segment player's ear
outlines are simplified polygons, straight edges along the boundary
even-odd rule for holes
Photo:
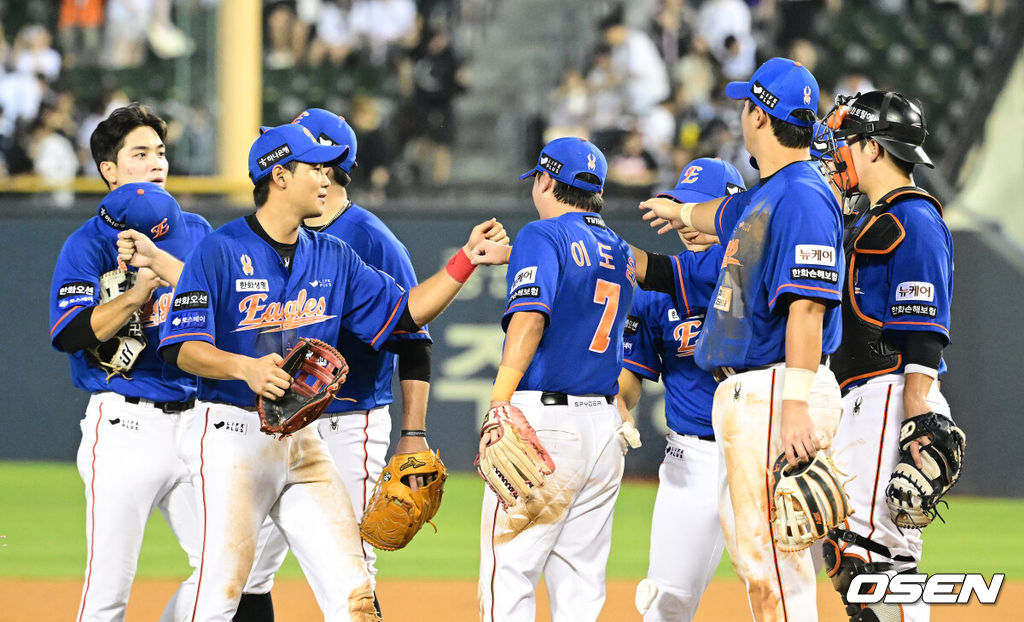
[[[112,187],[116,185],[117,177],[117,166],[115,162],[107,160],[99,163],[99,170],[103,179],[107,182],[108,186]]]
[[[287,169],[282,165],[275,165],[271,175],[274,182],[277,185],[282,189],[287,188]]]

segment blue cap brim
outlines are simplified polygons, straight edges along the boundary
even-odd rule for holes
[[[669,197],[674,199],[683,203],[697,203],[716,199],[720,197],[692,190],[684,189],[675,189],[664,191],[657,194],[658,197]]]
[[[344,160],[350,149],[348,146],[331,146],[316,144],[300,154],[295,155],[292,159],[296,161],[311,164],[321,164],[332,166],[339,163]]]
[[[748,98],[750,95],[750,82],[741,82],[736,81],[728,83],[725,89],[725,93],[727,97],[736,100],[740,100]]]
[[[536,174],[542,170],[538,167],[536,167],[523,174],[519,177],[520,180],[524,180]]]

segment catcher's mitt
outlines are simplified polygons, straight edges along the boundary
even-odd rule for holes
[[[130,371],[148,342],[143,332],[140,310],[136,310],[130,317],[127,323],[111,338],[87,350],[95,362],[107,371],[107,383],[116,374],[130,380]],[[100,278],[100,303],[103,304],[123,294],[135,284],[136,272],[123,269],[118,269],[104,273]]]
[[[360,525],[360,532],[363,539],[378,549],[389,551],[400,549],[408,544],[424,524],[431,521],[440,507],[447,470],[436,451],[424,450],[415,453],[394,455],[386,466],[376,484]],[[433,475],[432,481],[413,492],[409,486],[409,477]]]
[[[272,401],[259,396],[257,403],[261,424],[261,431],[271,435],[287,435],[296,432],[319,418],[346,379],[348,367],[343,356],[334,348],[320,340],[301,338],[278,365],[292,377],[292,383],[283,396]]]
[[[499,438],[487,445],[477,458],[478,472],[488,485],[496,494],[505,509],[515,504],[517,498],[528,496],[532,487],[543,485],[545,476],[554,472],[555,464],[539,440],[535,431],[518,408],[509,404],[492,408],[486,413],[481,431],[482,436],[493,430],[499,431]]]
[[[774,534],[779,549],[786,552],[799,551],[808,547],[817,540],[826,536],[829,530],[838,526],[853,512],[847,495],[831,460],[821,451],[817,451],[811,461],[794,468],[789,468],[785,454],[780,455],[773,466],[772,503],[770,511]]]
[[[900,457],[886,489],[886,501],[892,518],[898,527],[920,529],[930,524],[938,514],[936,508],[938,502],[959,479],[962,469],[966,439],[964,433],[949,417],[932,412],[905,419],[901,427],[900,442]],[[916,468],[910,449],[910,442],[930,434],[932,442],[919,450],[922,468]]]

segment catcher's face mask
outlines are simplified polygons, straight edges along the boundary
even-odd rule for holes
[[[849,109],[846,103],[850,98],[841,96],[837,98],[837,103],[825,117],[824,126],[833,131],[821,136],[827,147],[821,151],[831,157],[831,164],[829,173],[831,180],[845,200],[849,200],[858,190],[859,179],[851,156],[849,143],[845,140],[841,146],[838,141],[853,134],[849,132],[844,132],[842,137],[838,136],[840,128],[847,118]]]

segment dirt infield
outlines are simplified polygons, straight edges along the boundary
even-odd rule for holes
[[[378,592],[387,622],[457,622],[478,620],[475,582],[463,581],[392,581],[379,582]],[[4,579],[0,584],[0,622],[41,622],[73,620],[82,582],[74,580],[49,581]],[[1020,612],[1024,607],[1024,582],[1004,584],[997,606],[986,607],[975,604],[932,607],[932,622],[999,622],[1015,618],[1010,612]],[[696,621],[701,622],[721,622],[750,620],[744,589],[737,580],[718,580],[712,583],[704,597]],[[278,581],[273,592],[277,622],[306,622],[323,619],[305,580]],[[157,620],[167,600],[177,587],[176,583],[165,581],[138,581],[133,588],[127,616],[128,621]],[[634,581],[609,581],[607,601],[600,622],[636,621],[641,619],[633,605]],[[820,622],[847,622],[831,585],[819,583]],[[549,621],[546,595],[541,589],[538,622]]]

